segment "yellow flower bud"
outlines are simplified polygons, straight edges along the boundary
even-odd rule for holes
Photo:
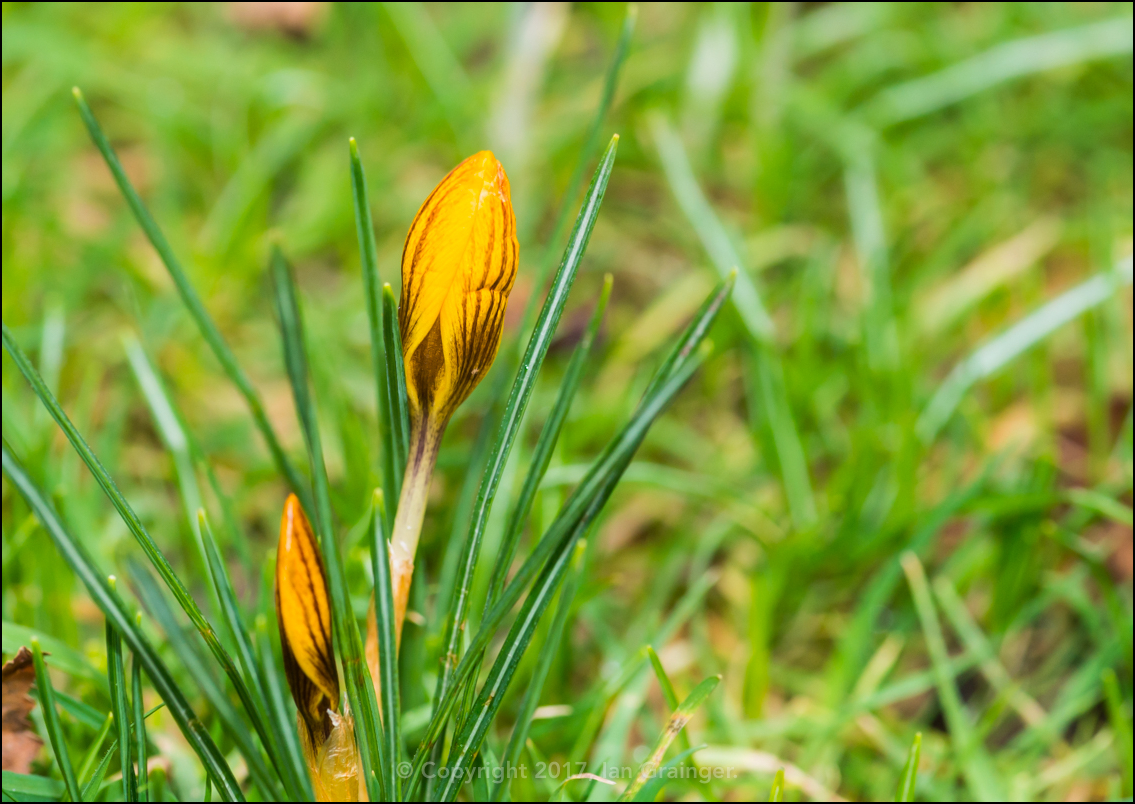
[[[365,788],[360,783],[360,763],[349,712],[339,712],[339,686],[335,657],[326,575],[320,550],[308,520],[294,493],[286,501],[281,523],[276,572],[276,605],[286,677],[297,707],[297,722],[302,750],[317,801],[366,801]]]
[[[276,569],[276,605],[286,676],[304,728],[311,743],[318,747],[328,736],[333,725],[327,710],[338,710],[339,692],[326,576],[320,551],[307,518],[296,496],[292,494],[287,499],[282,517]]]
[[[483,378],[498,351],[507,300],[515,278],[519,254],[508,180],[503,168],[492,153],[484,150],[464,160],[447,175],[420,207],[406,238],[402,260],[402,284],[399,319],[411,420],[429,419],[437,429],[443,428],[451,415]]]
[[[424,516],[427,493],[440,440],[449,418],[487,373],[499,348],[507,300],[517,272],[518,246],[508,180],[503,168],[492,153],[484,150],[464,160],[445,177],[420,207],[406,238],[402,260],[402,284],[399,317],[411,427],[409,454],[391,539],[391,554],[396,630],[398,639],[407,604],[415,551]]]

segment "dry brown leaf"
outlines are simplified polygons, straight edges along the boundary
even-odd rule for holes
[[[2,666],[2,770],[26,774],[30,772],[32,763],[43,743],[27,718],[36,702],[28,694],[35,678],[32,654],[26,647],[21,647],[15,657]]]

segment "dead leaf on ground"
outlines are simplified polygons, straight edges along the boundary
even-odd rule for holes
[[[32,654],[26,647],[21,647],[15,657],[3,665],[2,672],[2,770],[26,774],[30,772],[32,762],[43,744],[27,718],[36,702],[28,694],[35,678]]]

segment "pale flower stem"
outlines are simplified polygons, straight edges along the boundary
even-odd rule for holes
[[[412,423],[409,454],[390,542],[390,558],[394,604],[396,644],[400,644],[403,623],[407,608],[415,555],[426,507],[430,483],[436,460],[441,432],[427,416]]]

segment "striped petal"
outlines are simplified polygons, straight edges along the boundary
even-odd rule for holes
[[[518,250],[508,180],[502,166],[490,151],[482,151],[466,159],[445,177],[421,206],[406,238],[402,262],[402,289],[399,318],[411,414],[416,422],[428,417],[439,430],[485,375],[499,347],[505,308],[517,272]]]
[[[326,577],[321,555],[309,522],[295,494],[288,496],[281,522],[276,572],[276,604],[286,676],[301,719],[306,725],[310,742],[317,747],[326,739],[333,726],[327,710],[338,710],[339,688],[335,659]]]

